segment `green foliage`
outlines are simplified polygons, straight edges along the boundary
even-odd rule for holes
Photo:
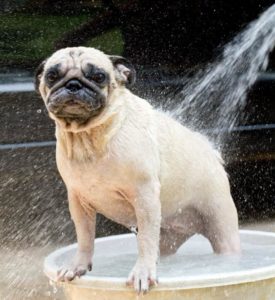
[[[119,29],[115,28],[115,29],[109,31],[95,38],[94,38],[87,42],[86,46],[93,47],[101,50],[108,54],[122,55],[123,51],[123,45],[124,47],[123,38],[121,32]]]
[[[90,15],[68,16],[36,15],[20,14],[6,15],[0,15],[0,29],[1,33],[0,46],[0,66],[12,65],[17,66],[32,67],[32,64],[42,60],[53,52],[54,48],[54,42],[66,34],[66,32],[70,31],[84,23],[90,19]],[[87,45],[99,48],[107,52],[118,54],[122,52],[123,45],[122,38],[120,31],[116,29],[95,38],[88,42]]]

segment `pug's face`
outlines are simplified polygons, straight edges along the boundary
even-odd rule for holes
[[[36,75],[36,86],[40,93],[43,99],[51,117],[56,120],[62,120],[67,124],[74,122],[81,124],[86,124],[90,119],[99,115],[109,103],[110,95],[115,88],[123,86],[128,83],[133,83],[135,76],[135,72],[132,66],[128,61],[121,57],[115,56],[107,56],[102,52],[93,48],[79,47],[61,49],[56,52],[48,59],[39,66]]]

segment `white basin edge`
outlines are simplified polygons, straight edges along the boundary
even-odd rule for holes
[[[258,268],[247,271],[237,271],[231,274],[229,273],[222,273],[210,275],[194,276],[185,276],[169,278],[170,277],[160,277],[158,286],[157,287],[158,290],[166,289],[184,289],[199,288],[220,286],[237,284],[269,279],[271,278],[275,278],[275,264],[267,267]],[[70,284],[77,285],[81,287],[89,287],[95,289],[108,289],[106,290],[128,289],[125,283],[127,278],[123,277],[113,278],[115,277],[92,276],[90,273],[89,276],[84,275],[71,281]],[[56,282],[56,271],[55,260],[59,255],[65,251],[73,249],[77,247],[77,243],[58,249],[47,256],[44,262],[44,272],[52,281]],[[106,240],[110,241],[114,239],[123,239],[133,237],[135,234],[123,234],[106,237],[97,238],[95,243],[99,243]],[[269,236],[275,238],[275,233],[270,232],[247,230],[240,230],[240,234],[251,235]]]

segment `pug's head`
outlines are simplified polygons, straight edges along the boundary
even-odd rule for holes
[[[51,118],[55,120],[60,121],[69,128],[71,123],[78,124],[79,126],[87,124],[90,120],[99,116],[110,103],[111,95],[115,88],[133,84],[135,80],[135,71],[132,65],[125,58],[117,56],[109,56],[100,51],[93,48],[79,47],[60,49],[49,58],[41,63],[37,70],[35,82],[36,88],[40,93],[45,103],[47,109]]]

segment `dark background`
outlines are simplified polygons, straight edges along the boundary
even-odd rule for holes
[[[34,66],[55,50],[63,47],[83,45],[93,45],[113,54],[122,54],[128,57],[135,64],[159,67],[167,66],[171,68],[182,69],[190,68],[208,62],[217,56],[225,43],[229,41],[251,21],[257,18],[259,14],[273,4],[274,0],[219,1],[209,0],[181,1],[175,0],[167,1],[161,0],[155,1],[143,0],[64,1],[56,0],[15,0],[6,2],[0,7],[1,19],[1,52],[2,66],[19,66],[33,70]],[[274,58],[269,65],[274,68]]]

